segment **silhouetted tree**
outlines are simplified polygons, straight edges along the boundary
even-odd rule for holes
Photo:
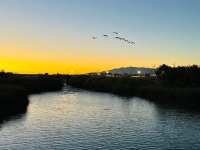
[[[168,76],[170,73],[172,68],[169,66],[165,64],[161,65],[157,68],[156,74],[158,77],[159,78],[165,80],[167,80]]]
[[[159,79],[163,80],[166,83],[172,86],[179,87],[200,87],[200,70],[199,66],[195,65],[191,66],[186,66],[188,67],[183,66],[173,67],[173,68],[164,64],[157,68],[157,69],[156,73]]]

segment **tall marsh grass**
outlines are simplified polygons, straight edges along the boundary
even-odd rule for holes
[[[161,82],[163,81],[155,77],[154,78],[148,77],[150,78],[142,78],[122,77],[118,78],[116,77],[94,76],[72,76],[69,78],[68,76],[67,84],[75,87],[104,92],[127,96],[136,96],[149,99],[149,100],[161,103],[174,103],[178,105],[184,106],[188,106],[199,107],[200,109],[200,89],[198,88],[185,88],[177,87],[179,88],[170,87]]]
[[[7,77],[5,73],[4,76],[0,76],[0,119],[4,118],[8,116],[17,114],[26,111],[27,107],[29,103],[28,96],[28,94],[49,91],[61,90],[63,86],[63,79],[57,76],[46,76],[42,75],[36,76],[30,76],[14,75],[10,75],[10,73]]]

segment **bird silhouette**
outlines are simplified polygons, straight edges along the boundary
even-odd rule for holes
[[[114,32],[112,33],[118,34],[120,32]]]
[[[135,44],[135,42],[127,40],[127,39],[120,37],[113,37],[113,39],[123,40],[124,41],[131,44]],[[116,32],[112,32],[117,35],[119,32],[120,31]],[[106,34],[101,36],[106,37],[108,38],[108,35],[107,36]],[[99,38],[97,37],[91,37],[94,39]]]
[[[120,37],[116,37],[114,38],[120,39]]]
[[[134,44],[136,43],[132,42],[130,43]]]

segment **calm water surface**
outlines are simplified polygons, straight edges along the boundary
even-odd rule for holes
[[[62,91],[58,92],[47,93],[31,95],[29,98],[30,102],[27,113],[13,118],[0,125],[0,149],[27,150],[57,149],[70,150],[72,149],[77,150],[81,149],[89,150],[106,149],[104,150],[114,149],[118,150],[123,149],[186,149],[200,149],[200,113],[160,106],[140,98],[125,98],[110,94],[104,93],[100,93],[77,89],[69,87],[65,87]]]

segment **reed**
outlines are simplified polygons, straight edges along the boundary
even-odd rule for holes
[[[58,76],[47,76],[43,75],[35,76],[28,76],[30,75],[25,76],[21,75],[3,74],[3,76],[0,76],[0,121],[4,118],[9,116],[18,114],[26,111],[27,109],[28,103],[29,105],[28,95],[34,93],[38,93],[42,92],[49,91],[61,90],[63,86],[63,79]]]
[[[177,87],[171,87],[167,85],[161,80],[155,77],[156,78],[141,78],[123,77],[117,78],[117,77],[95,76],[72,76],[69,78],[68,76],[67,84],[74,87],[82,88],[96,91],[105,92],[121,95],[126,96],[136,96],[144,98],[160,103],[171,103],[182,106],[185,106],[200,107],[200,89],[198,88],[184,87],[185,88]]]

